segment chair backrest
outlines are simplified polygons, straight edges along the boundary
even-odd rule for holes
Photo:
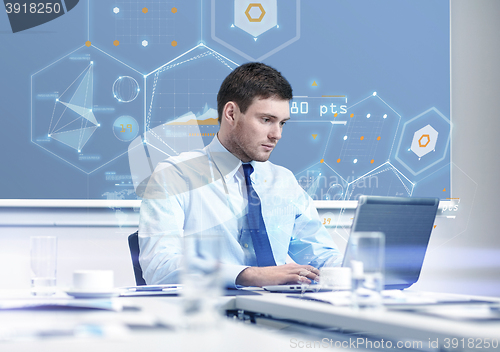
[[[132,234],[128,236],[128,240],[133,266],[134,273],[137,286],[147,285],[143,277],[143,273],[139,261],[139,257],[140,251],[138,237],[138,230]]]

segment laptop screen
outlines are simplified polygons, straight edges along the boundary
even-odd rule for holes
[[[351,232],[382,232],[385,236],[385,289],[401,289],[409,287],[418,280],[438,208],[439,198],[410,198],[394,197],[360,196],[352,227]],[[349,266],[350,260],[350,255],[346,249],[343,266]],[[346,248],[350,249],[349,242]]]

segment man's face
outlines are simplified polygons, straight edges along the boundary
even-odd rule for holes
[[[268,160],[272,151],[281,137],[282,130],[285,123],[289,118],[289,101],[272,98],[265,99],[255,98],[253,102],[244,114],[240,112],[237,106],[235,110],[235,122],[231,136],[233,150],[231,152],[244,162],[248,162],[252,160],[263,162]]]

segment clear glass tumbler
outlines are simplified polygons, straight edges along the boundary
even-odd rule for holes
[[[54,294],[56,290],[57,258],[57,237],[53,236],[32,236],[30,239],[30,254],[32,275],[31,278],[31,291],[33,295],[42,296],[46,296]]]
[[[373,308],[382,308],[382,291],[384,287],[385,246],[385,237],[383,233],[379,232],[356,232],[351,234],[349,241],[347,254],[349,257],[348,264],[351,268],[352,282],[351,290],[352,294],[352,306],[354,309]]]
[[[220,264],[222,237],[215,233],[205,234],[185,235],[183,241],[183,264],[181,274],[181,282],[183,285],[182,293],[185,322],[186,327],[190,329],[203,329],[213,327],[220,323],[219,301],[222,294],[221,263]]]

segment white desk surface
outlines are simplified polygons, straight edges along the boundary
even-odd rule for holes
[[[295,298],[290,298],[285,294],[268,294],[260,296],[236,296],[236,308],[257,313],[268,314],[275,318],[286,319],[327,327],[335,327],[347,330],[356,331],[395,340],[411,339],[425,341],[438,339],[441,343],[447,338],[465,339],[465,345],[470,337],[478,340],[478,346],[480,341],[496,339],[500,342],[500,320],[479,322],[459,321],[426,315],[389,310],[375,311],[363,310],[355,311],[348,307],[335,306],[320,302],[308,301]],[[465,346],[456,350],[469,350],[478,351],[477,347],[469,349]],[[488,298],[492,300],[500,301],[498,298]],[[486,297],[472,297],[478,299]],[[494,350],[499,351],[500,347]]]
[[[113,298],[127,305],[140,307],[140,310],[124,310],[120,312],[93,310],[44,309],[40,310],[0,310],[0,351],[73,352],[83,351],[87,352],[158,351],[202,351],[233,352],[278,351],[291,350],[289,337],[248,324],[223,318],[217,323],[205,330],[188,330],[179,326],[181,318],[181,297],[126,297],[128,298]],[[72,331],[73,327],[94,324],[107,327],[105,337],[93,336],[55,336],[43,338],[29,336],[34,331]],[[13,299],[36,300],[25,292],[2,290],[0,294],[0,303]],[[226,303],[225,308],[232,308],[234,297],[222,297],[222,304]],[[128,329],[123,323],[143,325],[145,328]],[[160,328],[146,327],[160,322],[170,328]],[[59,295],[54,299],[66,299],[65,295]]]
[[[128,336],[117,338],[62,338],[41,340],[6,342],[0,342],[0,350],[12,352],[26,352],[30,351],[43,352],[116,352],[138,351],[149,352],[159,351],[186,352],[200,351],[207,352],[234,352],[281,351],[296,350],[291,347],[290,338],[246,324],[227,322],[224,327],[201,332],[193,331],[150,331],[132,332]]]
[[[141,307],[136,310],[124,310],[120,312],[89,310],[0,310],[0,351],[31,351],[52,352],[83,351],[87,352],[112,351],[232,351],[295,351],[299,349],[291,342],[294,336],[286,335],[247,324],[221,319],[222,323],[203,331],[189,331],[178,326],[182,317],[180,297],[128,297],[116,299],[126,305]],[[390,311],[354,311],[347,307],[335,307],[327,304],[290,298],[285,294],[266,293],[260,296],[246,295],[230,297],[222,297],[221,301],[225,309],[241,309],[246,311],[264,314],[279,318],[329,327],[338,327],[396,341],[409,340],[429,341],[439,339],[441,348],[446,338],[466,339],[465,348],[450,349],[456,351],[477,351],[477,348],[467,348],[467,339],[500,339],[500,321],[482,322],[462,322],[411,313]],[[48,332],[52,328],[74,327],[79,324],[88,326],[94,324],[109,327],[104,337],[96,337],[60,336],[40,339],[29,335],[30,328],[38,329],[45,326]],[[30,299],[26,293],[1,290],[0,301],[23,297]],[[24,337],[15,332],[13,338],[9,338],[9,330],[26,329],[27,333]],[[143,329],[128,329],[134,322],[138,325],[144,325]],[[151,328],[158,322],[171,328]]]

